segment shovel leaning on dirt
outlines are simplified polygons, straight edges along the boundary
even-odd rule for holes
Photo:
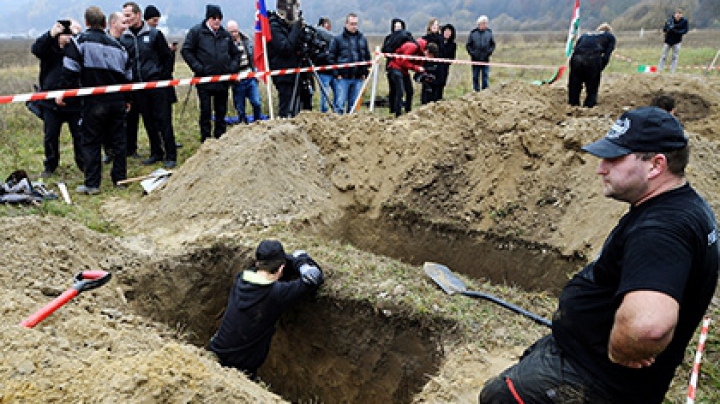
[[[111,273],[103,271],[96,270],[94,271],[83,271],[77,274],[74,278],[74,283],[72,287],[64,292],[52,301],[21,322],[20,325],[26,328],[32,328],[59,308],[81,292],[90,290],[101,286],[108,282],[111,277]]]
[[[427,275],[431,277],[445,292],[451,295],[457,293],[470,297],[483,299],[490,301],[521,315],[531,319],[537,323],[551,328],[551,322],[547,319],[512,304],[492,295],[480,292],[467,290],[466,285],[454,274],[445,266],[441,264],[430,262],[425,262],[423,267]]]
[[[141,185],[144,191],[148,194],[152,191],[160,186],[166,182],[173,173],[172,171],[169,171],[162,168],[159,168],[150,173],[150,174],[138,177],[130,178],[124,180],[118,181],[117,185],[124,185],[135,182],[140,182]]]

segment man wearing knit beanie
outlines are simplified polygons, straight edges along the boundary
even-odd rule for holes
[[[144,20],[153,27],[157,28],[161,14],[157,7],[153,5],[148,5],[145,9],[143,17]]]
[[[205,20],[191,28],[188,32],[183,43],[181,54],[183,58],[193,72],[195,77],[205,77],[236,73],[239,71],[240,54],[230,34],[222,25],[222,11],[218,5],[207,4],[206,9],[206,15]],[[200,139],[203,142],[210,137],[219,138],[226,132],[226,124],[227,104],[229,83],[224,81],[199,84],[196,86],[200,107],[199,125],[200,129]],[[211,124],[213,112],[215,117],[213,129]]]

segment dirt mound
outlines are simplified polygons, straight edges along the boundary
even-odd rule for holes
[[[152,322],[135,314],[127,302],[133,292],[116,281],[93,291],[80,294],[34,328],[29,330],[16,325],[72,286],[72,277],[81,270],[108,270],[117,278],[123,278],[142,268],[151,257],[126,246],[138,244],[131,239],[128,243],[92,231],[83,226],[57,218],[24,217],[0,219],[0,228],[4,241],[0,257],[4,264],[0,279],[3,289],[0,313],[6,321],[0,328],[0,376],[0,402],[45,402],[57,400],[76,402],[278,402],[282,401],[260,387],[238,377],[237,373],[220,367],[212,357],[198,348],[177,342],[181,331]]]
[[[286,381],[296,352],[297,367],[321,357],[328,362],[311,364],[313,370],[353,385],[336,391],[367,399],[378,398],[361,379],[387,375],[380,385],[394,401],[409,401],[422,387],[428,371],[435,374],[415,400],[429,402],[474,402],[481,381],[514,359],[526,342],[545,331],[533,328],[517,336],[507,319],[489,318],[476,329],[464,330],[449,319],[444,296],[401,264],[382,263],[397,272],[384,280],[373,278],[376,267],[355,263],[368,258],[341,247],[341,242],[407,262],[438,261],[476,277],[553,292],[598,249],[611,226],[628,207],[603,198],[595,171],[597,160],[579,151],[581,146],[602,136],[623,110],[649,104],[660,91],[676,97],[679,116],[692,140],[693,156],[689,170],[690,181],[720,212],[719,172],[716,164],[720,99],[717,82],[681,75],[604,75],[599,107],[587,109],[566,106],[566,89],[513,82],[496,84],[488,91],[423,107],[398,119],[365,113],[343,116],[304,112],[297,118],[236,127],[220,139],[207,141],[160,189],[132,204],[118,199],[107,204],[106,213],[126,230],[128,237],[114,238],[59,219],[33,217],[0,219],[6,246],[0,254],[7,266],[0,274],[4,292],[0,310],[8,322],[1,331],[0,401],[33,401],[55,397],[79,401],[120,402],[274,402],[280,399],[230,370],[222,369],[201,346],[211,334],[234,273],[250,264],[252,247],[261,237],[300,233],[331,241],[314,246],[329,263],[327,293],[308,306],[317,317],[284,323],[273,349],[283,352],[268,360],[277,379]],[[75,299],[35,329],[29,331],[13,325],[67,288],[76,270],[101,269],[113,272],[116,282]],[[336,329],[336,334],[309,336],[307,346],[294,346],[302,322]],[[442,314],[445,319],[396,318],[409,303],[419,306],[409,312]],[[500,354],[476,347],[475,335],[486,335],[486,347],[511,347]],[[429,301],[413,301],[409,290],[420,290]],[[357,275],[342,275],[339,267],[357,268]],[[311,401],[305,390],[294,395]],[[377,346],[398,355],[383,355]],[[513,293],[500,286],[496,293]],[[363,332],[350,332],[365,323]]]

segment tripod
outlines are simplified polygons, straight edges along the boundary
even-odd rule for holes
[[[294,117],[299,113],[301,105],[301,98],[298,92],[300,85],[301,77],[300,79],[301,74],[295,74],[295,80],[291,100],[291,110]],[[312,73],[320,89],[322,94],[331,105],[330,106],[333,111],[335,110],[335,106],[332,103],[328,91],[322,83],[319,76],[317,72],[313,69]],[[313,63],[309,58],[305,57],[302,62],[300,66],[311,67],[316,67]],[[310,82],[303,84],[309,86]]]

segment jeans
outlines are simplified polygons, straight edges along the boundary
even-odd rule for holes
[[[249,101],[253,109],[253,116],[255,121],[259,121],[261,116],[262,108],[261,100],[257,82],[253,77],[248,79],[243,79],[233,85],[232,89],[234,106],[238,114],[240,122],[246,122],[246,99]]]
[[[486,65],[472,65],[472,73],[473,87],[474,91],[480,91],[481,89],[485,89],[489,87],[489,78],[490,66]],[[482,72],[482,88],[479,84],[480,72]]]
[[[320,84],[322,87],[319,92],[320,92],[320,111],[324,113],[328,111],[328,107],[332,108],[335,104],[337,90],[336,87],[336,81],[332,74],[318,73],[318,77],[320,78]],[[333,100],[328,100],[325,96],[325,91],[329,95],[333,97]]]
[[[341,79],[336,79],[335,108],[338,113],[350,113],[359,95],[363,82],[363,80],[359,78],[343,78]]]
[[[674,73],[676,69],[679,56],[680,49],[681,47],[681,43],[676,44],[671,46],[664,42],[662,54],[658,64],[658,72],[663,71],[665,63],[669,49],[672,48],[671,68],[671,72]]]

